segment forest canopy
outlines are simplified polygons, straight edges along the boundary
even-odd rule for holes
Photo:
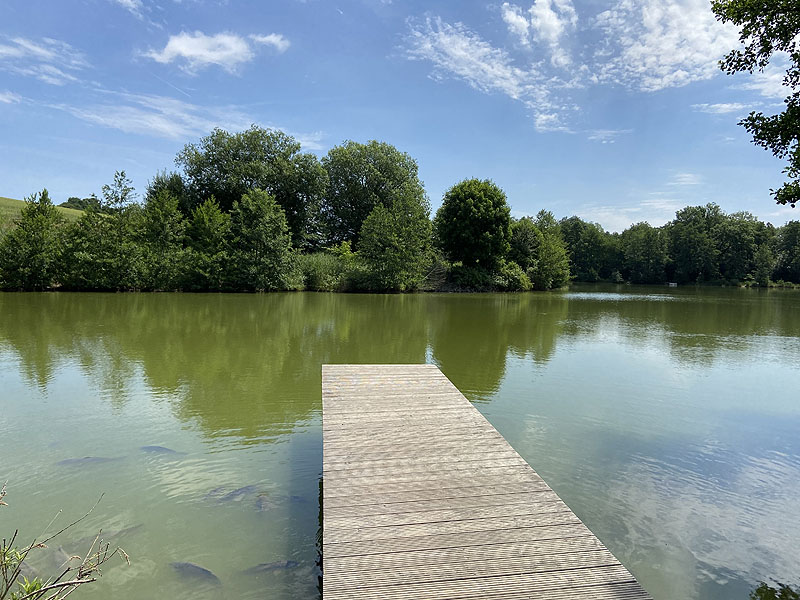
[[[661,228],[638,222],[620,233],[607,232],[601,225],[573,216],[558,220],[546,208],[531,216],[513,219],[505,192],[489,179],[464,179],[448,189],[434,218],[415,159],[387,143],[345,141],[321,158],[302,152],[300,144],[288,134],[255,126],[235,134],[218,129],[177,153],[179,171],[155,173],[139,200],[129,178],[120,170],[98,196],[70,198],[66,204],[84,211],[76,221],[64,220],[45,189],[30,196],[12,226],[0,229],[0,287],[9,290],[49,290],[267,291],[286,290],[353,291],[474,290],[516,291],[555,289],[574,281],[751,285],[800,284],[800,220],[776,228],[746,212],[727,214],[716,204],[685,207]]]

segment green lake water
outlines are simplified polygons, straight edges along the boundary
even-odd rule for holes
[[[316,540],[321,459],[321,363],[436,363],[657,599],[744,600],[759,579],[800,584],[800,292],[761,290],[584,286],[557,293],[462,295],[354,295],[301,293],[264,295],[98,294],[0,294],[0,484],[8,480],[8,507],[0,507],[0,536],[7,537],[19,526],[23,540],[40,533],[61,509],[53,530],[82,515],[105,493],[92,515],[33,557],[33,565],[46,573],[59,560],[58,545],[69,555],[87,550],[85,538],[103,527],[111,539],[131,556],[131,565],[108,563],[100,580],[78,592],[79,597],[127,599],[158,598],[317,598]],[[220,586],[176,571],[172,562],[193,562],[216,573]],[[261,563],[280,563],[256,575],[242,572]],[[114,459],[60,464],[82,456]],[[175,454],[141,450],[156,445],[175,450]]]

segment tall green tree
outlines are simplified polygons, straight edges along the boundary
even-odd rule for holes
[[[148,196],[143,209],[137,234],[142,252],[142,287],[151,290],[173,290],[181,288],[186,267],[184,246],[185,224],[183,216],[179,209],[179,199],[167,190],[163,189]]]
[[[34,194],[26,199],[15,227],[0,241],[0,283],[4,288],[19,290],[41,290],[49,288],[56,282],[61,249],[60,227],[62,218],[50,199],[48,191],[44,188],[42,192]]]
[[[431,224],[429,216],[430,210],[426,197],[420,195],[417,186],[409,185],[393,194],[389,208],[380,203],[374,207],[361,228],[359,253],[365,262],[369,272],[373,289],[404,291],[417,288],[423,281],[427,268],[431,261]]]
[[[178,207],[185,216],[191,213],[191,200],[187,192],[187,187],[182,177],[179,173],[163,170],[158,172],[148,183],[144,197],[145,203],[147,202],[162,192],[166,192],[178,200]]]
[[[378,204],[383,204],[386,209],[391,210],[394,198],[401,198],[408,194],[420,198],[425,197],[425,191],[418,175],[418,165],[412,157],[387,143],[373,140],[365,144],[349,141],[330,149],[321,162],[328,176],[328,186],[322,206],[323,227],[326,245],[332,246],[348,240],[358,250],[361,228],[367,217]]]
[[[645,221],[631,226],[620,234],[623,260],[621,271],[632,283],[662,283],[666,281],[666,273],[665,268],[669,260],[667,236],[662,229],[654,228]]]
[[[183,169],[186,184],[187,208],[192,209],[213,196],[224,211],[232,211],[233,204],[254,189],[261,189],[271,195],[283,209],[294,243],[301,247],[316,244],[317,225],[314,220],[319,213],[321,199],[327,186],[327,174],[314,155],[301,152],[301,144],[284,132],[254,125],[242,132],[233,134],[218,128],[195,144],[189,144],[176,156],[176,164]]]
[[[606,232],[599,224],[587,222],[576,216],[560,220],[559,226],[570,260],[570,271],[573,278],[579,281],[596,281],[609,278],[620,262],[618,256],[616,239],[611,234]]]
[[[778,52],[787,57],[787,66],[783,81],[787,91],[784,110],[778,114],[767,116],[760,112],[752,112],[740,122],[753,137],[753,143],[771,151],[777,158],[787,159],[788,164],[784,171],[788,180],[771,192],[778,204],[790,204],[793,208],[800,199],[800,11],[796,0],[712,0],[712,9],[720,21],[732,23],[740,28],[740,41],[745,48],[732,50],[720,63],[720,67],[727,73],[763,71]]]
[[[102,189],[102,199],[99,207],[89,206],[80,219],[65,230],[65,244],[61,269],[64,286],[70,289],[99,290],[122,290],[135,289],[141,285],[142,263],[142,249],[137,237],[140,224],[141,207],[134,203],[134,188],[124,171],[117,171],[112,184],[104,185]]]
[[[675,278],[682,283],[692,283],[717,280],[720,276],[719,267],[719,253],[713,231],[723,222],[724,215],[718,205],[712,203],[704,206],[691,206],[677,211],[676,217],[668,226],[670,245],[670,254]]]
[[[800,221],[791,221],[779,228],[775,240],[775,251],[777,262],[774,275],[774,279],[800,283]]]
[[[252,291],[273,291],[287,288],[291,272],[292,247],[286,219],[283,211],[272,196],[263,190],[254,190],[243,195],[240,201],[234,203],[231,213],[230,246],[230,271],[229,280],[236,289]]]
[[[436,241],[444,253],[452,262],[460,262],[466,267],[479,267],[491,271],[504,259],[510,248],[511,230],[510,209],[504,192],[490,180],[468,179],[456,184],[445,193],[442,205],[438,211],[434,223]]]
[[[759,246],[755,253],[754,260],[753,279],[761,286],[768,286],[770,282],[776,263],[774,255],[769,245],[765,243]]]
[[[726,280],[739,281],[743,280],[753,271],[755,254],[757,249],[756,238],[756,228],[757,218],[747,212],[739,212],[728,215],[724,215],[720,222],[716,225],[712,233],[718,253],[720,275]]]
[[[230,214],[222,211],[213,196],[193,209],[187,228],[187,256],[188,270],[186,277],[186,285],[192,290],[221,290],[226,288],[226,266],[228,262],[228,238],[230,231]]]
[[[526,272],[535,267],[540,247],[543,242],[543,235],[533,221],[531,217],[526,216],[512,222],[511,229],[510,250],[508,255],[509,259],[515,262]]]

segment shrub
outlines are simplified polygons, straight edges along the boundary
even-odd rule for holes
[[[461,264],[457,264],[452,267],[449,274],[449,282],[460,289],[475,291],[488,291],[492,289],[494,282],[492,273],[485,268],[472,266],[466,266]]]
[[[297,256],[297,267],[300,273],[303,287],[308,290],[333,292],[341,290],[344,286],[346,276],[348,269],[345,259],[338,255],[328,252],[315,253]]]
[[[516,262],[510,261],[504,261],[500,266],[494,277],[495,286],[502,291],[529,291],[532,287],[532,283],[522,268]]]

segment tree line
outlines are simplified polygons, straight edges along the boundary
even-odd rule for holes
[[[61,205],[84,210],[77,222],[64,223],[45,189],[29,198],[14,226],[0,241],[0,287],[12,290],[107,290],[264,291],[304,289],[326,291],[493,290],[510,291],[557,289],[572,280],[647,283],[737,283],[766,285],[775,280],[800,283],[800,221],[776,229],[747,213],[725,214],[716,204],[684,208],[669,224],[658,228],[639,222],[618,235],[574,216],[557,221],[551,212],[542,209],[535,217],[512,218],[505,193],[490,180],[466,179],[449,188],[434,218],[414,159],[386,142],[347,142],[333,148],[322,158],[301,151],[300,143],[284,132],[256,127],[235,134],[219,129],[179,152],[175,160],[178,171],[157,173],[147,186],[140,203],[125,172],[117,172],[98,197],[72,198]]]

